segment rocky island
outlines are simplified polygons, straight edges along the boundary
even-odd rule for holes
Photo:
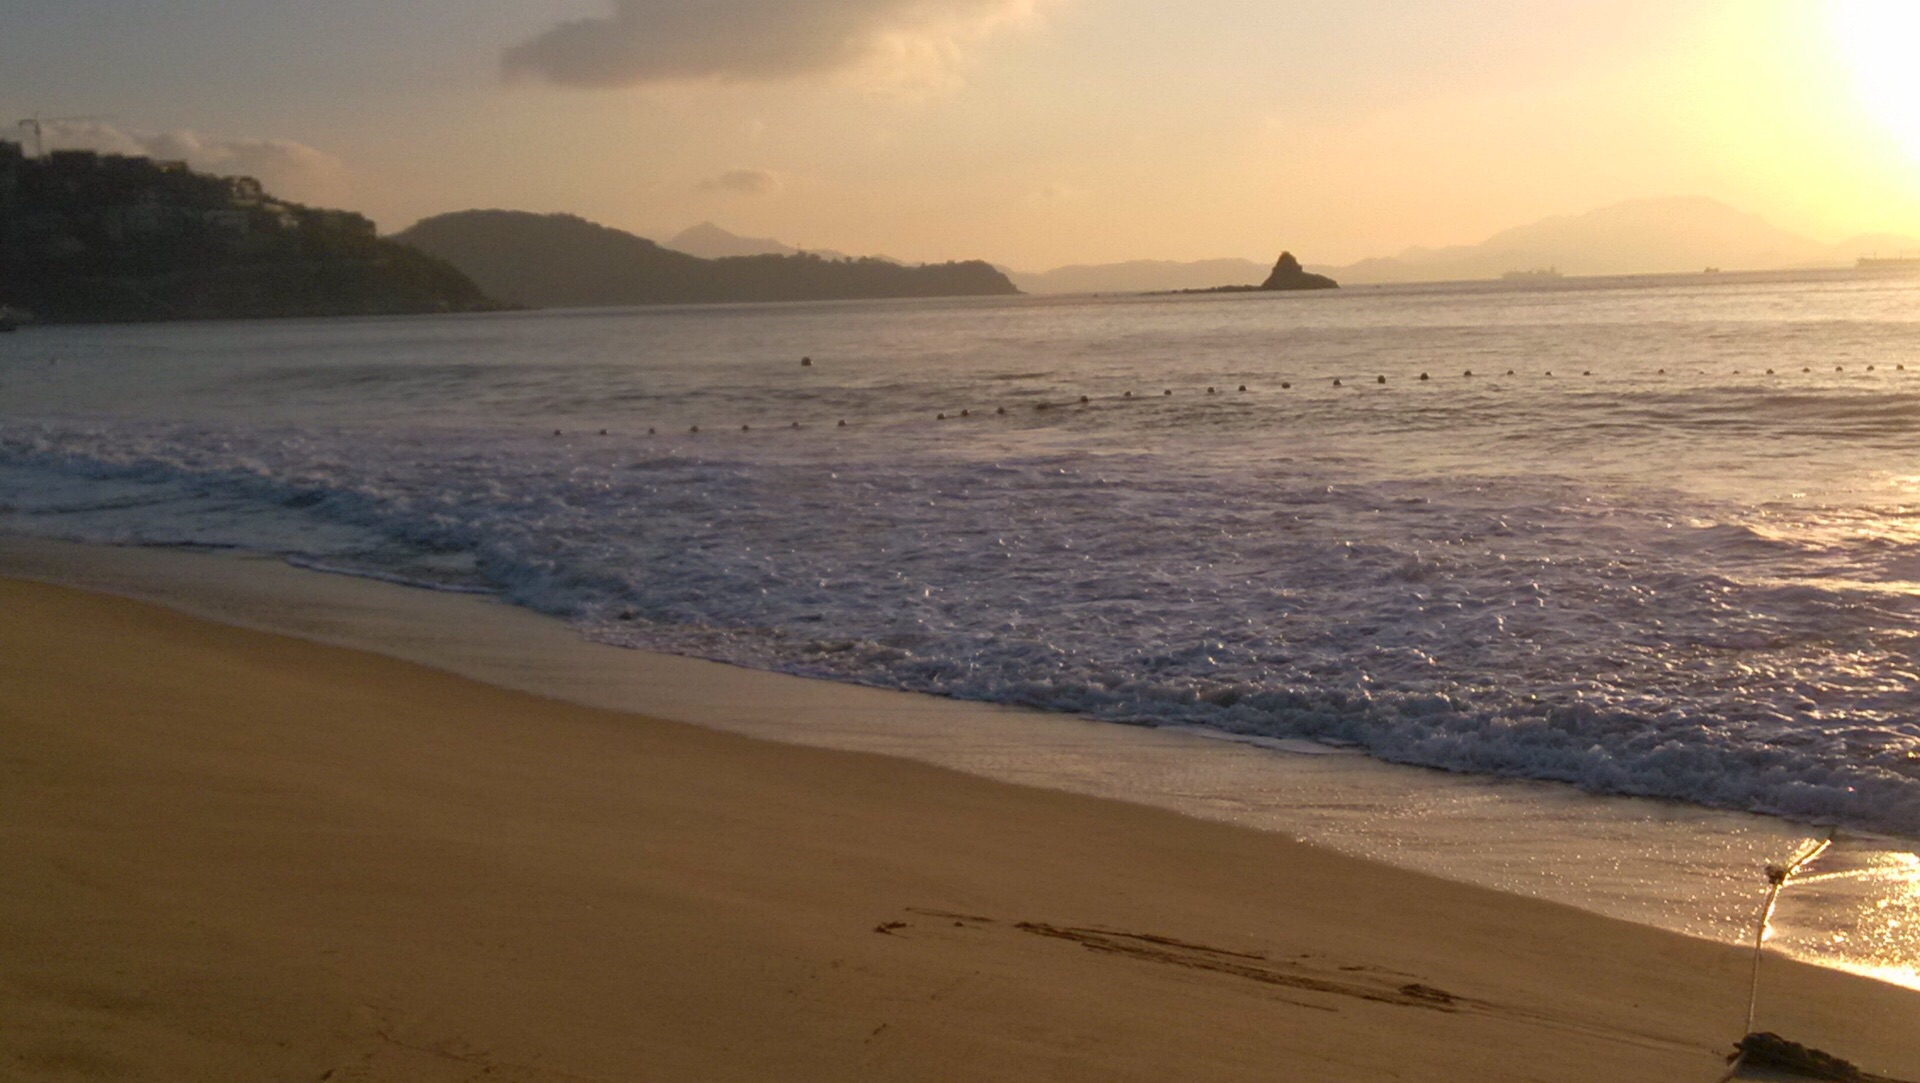
[[[1338,283],[1330,277],[1305,271],[1295,257],[1289,252],[1282,252],[1269,276],[1258,289],[1265,291],[1329,289],[1338,287]]]
[[[1330,277],[1306,271],[1290,251],[1283,251],[1266,280],[1260,285],[1230,285],[1199,289],[1178,290],[1169,292],[1186,294],[1195,293],[1248,293],[1330,289],[1338,288],[1338,283]]]
[[[196,174],[185,163],[72,149],[29,157],[17,143],[0,142],[0,312],[19,313],[40,322],[92,322],[425,313],[499,308],[472,281],[441,260],[377,237],[373,221],[353,212],[313,208],[274,198],[253,178]]]

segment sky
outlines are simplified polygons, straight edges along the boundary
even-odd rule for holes
[[[797,245],[917,260],[984,258],[1022,270],[1135,259],[1272,258],[1283,247],[1318,265],[1478,240],[1510,226],[1635,198],[1704,194],[1826,243],[1867,232],[1920,233],[1920,2],[1908,0],[906,0],[166,0],[0,0],[0,115],[48,118],[47,142],[189,159],[198,169],[257,175],[284,198],[361,210],[391,232],[427,215],[482,206],[570,213],[661,240],[699,220]]]

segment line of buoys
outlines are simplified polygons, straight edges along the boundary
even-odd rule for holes
[[[1057,404],[1044,401],[1034,404],[1034,411],[1049,411]],[[1079,404],[1088,405],[1094,402],[1090,396],[1083,394],[1076,397]],[[953,417],[968,418],[972,417],[971,408],[963,408]],[[1375,385],[1386,385],[1390,381],[1384,373],[1375,377]],[[1331,377],[1331,387],[1345,387],[1342,377]],[[1205,388],[1206,395],[1218,395],[1220,390],[1218,386],[1210,385]],[[1419,382],[1431,382],[1430,373],[1422,371],[1417,378]],[[800,421],[792,421],[788,427],[794,431],[805,428]],[[1008,412],[1006,406],[999,406],[994,409],[997,416],[1004,416]],[[689,434],[699,434],[702,428],[696,424],[687,428]],[[1281,381],[1278,386],[1283,390],[1291,390],[1292,381]],[[944,421],[951,419],[946,412],[938,412],[935,420]],[[1175,396],[1175,388],[1165,388],[1162,393],[1163,397]],[[836,428],[847,428],[849,423],[844,419],[837,419]],[[649,436],[657,435],[657,426],[649,426],[645,433]],[[597,430],[598,436],[609,436],[611,431],[605,427]],[[1122,393],[1121,399],[1134,399],[1134,393],[1129,390]],[[753,431],[750,424],[741,424],[740,431],[744,433]],[[1247,384],[1239,384],[1236,391],[1244,393],[1250,390]],[[1462,372],[1462,378],[1473,378],[1473,370],[1467,369]],[[553,437],[563,437],[566,433],[561,429],[553,429]],[[1893,370],[1905,372],[1905,363],[1897,363]],[[1763,371],[1769,376],[1776,375],[1776,369],[1770,367]],[[1835,365],[1835,372],[1846,372],[1846,365]],[[1656,375],[1667,376],[1667,368],[1656,369]],[[1594,376],[1591,369],[1581,371],[1583,377]],[[1865,372],[1877,371],[1876,365],[1866,365]],[[1553,370],[1544,370],[1543,375],[1550,378],[1554,375]],[[811,366],[811,358],[802,358],[802,364]],[[1811,366],[1803,366],[1802,373],[1811,373]],[[1514,376],[1516,370],[1508,369],[1505,375]],[[1733,369],[1732,374],[1741,375],[1743,370]]]

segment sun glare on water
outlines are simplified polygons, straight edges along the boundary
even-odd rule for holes
[[[1920,4],[1910,0],[1828,0],[1828,20],[1839,50],[1850,70],[1863,108],[1910,157],[1920,162],[1920,56],[1915,55],[1920,43]]]

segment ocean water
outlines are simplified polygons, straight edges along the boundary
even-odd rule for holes
[[[968,300],[532,313],[441,318],[39,328],[0,338],[0,530],[97,542],[255,549],[313,567],[450,590],[496,593],[608,641],[826,678],[1366,752],[1384,760],[1787,816],[1843,829],[1920,837],[1920,278],[1827,274],[1356,289],[1330,294]]]

